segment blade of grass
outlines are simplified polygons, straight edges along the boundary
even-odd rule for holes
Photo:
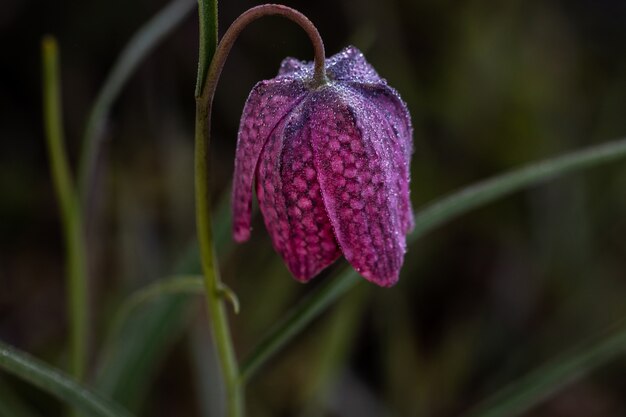
[[[415,213],[415,229],[406,237],[409,245],[436,227],[446,223],[474,209],[511,194],[524,188],[539,184],[553,178],[580,171],[626,157],[626,139],[620,139],[525,166],[467,187],[435,201]],[[302,301],[266,334],[242,363],[241,378],[244,382],[248,380],[273,356],[279,351],[296,335],[335,301],[361,281],[357,273],[346,265],[339,276],[325,283],[317,290]]]
[[[106,348],[100,354],[96,386],[99,391],[109,396],[134,412],[139,412],[150,386],[150,382],[157,368],[173,344],[180,338],[193,311],[188,295],[180,294],[171,294],[153,301],[150,306],[134,312],[124,321],[116,332],[107,334]],[[197,251],[194,245],[176,267],[176,275],[194,275],[199,273],[199,261]]]
[[[615,358],[626,353],[626,326],[623,321],[619,326],[615,326],[611,331],[603,334],[592,341],[576,348],[564,355],[538,368],[513,382],[496,393],[468,413],[466,417],[478,417],[517,416],[529,410],[543,400],[566,387],[570,384],[584,377],[590,372],[606,364]]]
[[[185,294],[196,295],[203,295],[204,291],[203,282],[201,276],[192,275],[194,276],[177,276],[156,281],[138,290],[129,297],[126,300],[119,309],[113,322],[111,333],[113,335],[119,334],[119,331],[124,322],[128,319],[135,309],[139,308],[143,305],[167,295]]]
[[[103,136],[104,127],[112,105],[126,83],[147,55],[178,26],[193,8],[195,4],[195,0],[174,0],[160,11],[136,32],[122,51],[105,81],[89,114],[83,140],[83,147],[79,165],[79,181],[81,200],[86,201],[89,187],[93,182],[93,178],[97,157]]]
[[[437,200],[418,211],[415,217],[415,228],[409,237],[409,241],[414,241],[431,230],[474,209],[511,194],[517,191],[549,180],[558,177],[615,161],[626,157],[626,139],[620,139],[535,163],[526,166],[475,184]]]
[[[139,407],[149,386],[149,381],[158,364],[175,340],[188,315],[187,296],[176,294],[154,303],[151,307],[149,314],[143,314],[138,317],[132,317],[121,328],[123,344],[113,342],[110,334],[105,348],[100,354],[99,362],[100,368],[96,382],[99,388],[135,408]],[[136,69],[149,53],[180,24],[196,4],[194,0],[174,0],[138,30],[120,54],[98,95],[90,112],[85,130],[79,170],[79,183],[81,187],[81,201],[88,201],[88,190],[93,181],[95,165],[102,140],[103,131],[111,106]],[[178,271],[182,273],[198,273],[198,262],[197,249],[187,252],[187,257]]]
[[[283,319],[277,323],[259,343],[242,364],[240,378],[243,384],[250,379],[264,364],[325,310],[336,300],[361,281],[358,274],[350,268],[346,268],[339,276],[322,284],[321,287],[301,301],[298,305],[285,315]]]
[[[86,358],[87,322],[88,312],[86,304],[87,288],[87,278],[84,233],[80,203],[73,182],[65,150],[62,117],[62,105],[60,88],[59,55],[56,40],[50,36],[45,36],[42,41],[43,79],[43,104],[44,122],[50,161],[52,177],[61,215],[65,243],[67,278],[68,314],[70,321],[70,373],[79,380],[83,378]]]
[[[128,330],[132,329],[133,334],[139,331],[140,335],[145,328],[152,329],[152,324],[150,319],[154,314],[142,315],[138,318],[133,314],[141,307],[153,302],[152,308],[158,316],[163,311],[167,311],[176,319],[157,322],[158,327],[154,328],[155,334],[151,336],[160,339],[159,335],[173,338],[177,327],[184,328],[185,315],[176,314],[178,310],[171,301],[175,298],[186,299],[185,295],[204,295],[204,286],[201,277],[196,275],[177,276],[156,281],[138,290],[128,297],[117,311],[107,334],[106,344],[102,351],[108,356],[120,351],[135,352],[137,356],[142,354],[141,349],[142,343],[133,344],[137,349],[128,349]],[[142,362],[135,361],[127,367],[113,367],[121,372],[127,372],[128,367],[135,368],[132,377],[121,378],[121,377],[111,379],[111,375],[121,375],[110,372],[102,374],[99,379],[102,385],[105,381],[120,381],[121,385],[126,385],[125,389],[119,390],[115,382],[110,382],[104,385],[104,390],[108,392],[115,390],[125,396],[121,403],[132,406],[133,411],[139,404],[138,398],[145,391],[129,386],[129,382],[136,381],[138,376],[151,374],[150,369],[153,363],[145,359],[154,357],[155,361],[163,355],[166,349],[145,349],[154,352],[154,356],[148,355],[143,351]],[[147,365],[143,373],[136,367],[139,362]],[[120,346],[119,340],[125,340],[124,345]],[[137,383],[134,387],[141,387],[142,384]],[[146,344],[150,339],[144,339]],[[118,360],[125,356],[118,356]],[[170,345],[164,342],[165,347]],[[173,307],[173,312],[169,311]]]
[[[115,417],[131,417],[127,411],[84,386],[64,374],[60,371],[43,362],[0,341],[0,367],[6,371],[30,383],[48,393],[82,410],[90,416]]]
[[[189,296],[177,294],[153,301],[149,306],[137,311],[124,324],[122,329],[114,340],[107,342],[108,351],[103,353],[96,381],[96,389],[126,407],[132,412],[140,414],[158,369],[158,365],[162,363],[167,354],[175,343],[179,341],[185,330],[186,324],[193,313],[195,304],[189,302]]]
[[[372,287],[360,286],[346,295],[344,301],[335,307],[323,333],[318,351],[319,358],[312,358],[314,365],[308,377],[305,399],[307,405],[300,414],[301,417],[312,417],[323,416],[328,412],[327,407],[330,395],[336,387],[339,375],[345,370],[346,357],[350,354],[360,327],[359,324]]]
[[[184,330],[193,316],[193,309],[190,310],[190,295],[180,294],[168,294],[153,301],[149,307],[141,310],[135,310],[123,323],[118,334],[108,332],[106,344],[107,348],[99,354],[99,371],[96,381],[96,386],[99,391],[110,396],[133,411],[137,411],[141,406],[150,385],[150,381],[162,359]],[[196,275],[200,273],[200,265],[197,245],[194,243],[184,254],[173,271],[175,275]],[[221,224],[229,224],[229,209],[230,193],[226,193],[216,206],[214,217],[218,232]],[[218,234],[216,239],[217,251],[227,257],[229,248],[232,248],[229,234]]]

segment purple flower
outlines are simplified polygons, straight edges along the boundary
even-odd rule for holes
[[[242,242],[249,238],[252,190],[254,176],[259,205],[275,248],[297,280],[306,282],[332,263],[342,254],[363,277],[381,286],[391,286],[397,282],[406,247],[406,234],[414,227],[409,194],[409,167],[412,150],[412,128],[408,110],[398,94],[380,77],[358,49],[350,46],[326,61],[327,84],[312,88],[313,65],[290,58],[284,60],[276,78],[258,83],[249,95],[240,124],[235,165],[233,200],[235,241]]]

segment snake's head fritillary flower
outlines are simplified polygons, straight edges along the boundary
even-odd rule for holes
[[[409,194],[409,167],[412,150],[412,127],[407,107],[396,92],[380,77],[358,49],[350,46],[326,61],[327,82],[321,86],[313,86],[313,64],[287,58],[282,62],[277,78],[259,82],[249,95],[241,120],[236,154],[233,197],[234,239],[241,243],[250,237],[252,186],[256,185],[258,203],[274,246],[296,279],[305,283],[343,255],[360,275],[381,286],[391,286],[397,282],[406,247],[406,235],[414,225]]]

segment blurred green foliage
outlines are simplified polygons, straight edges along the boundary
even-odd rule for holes
[[[246,389],[250,416],[306,415],[343,416],[456,416],[507,383],[626,315],[626,165],[616,164],[533,188],[474,212],[434,232],[410,248],[399,285],[387,291],[366,286],[342,300],[256,377]],[[285,2],[306,14],[319,28],[330,55],[350,42],[364,51],[368,59],[408,103],[415,129],[415,152],[412,168],[412,200],[417,207],[447,192],[522,163],[623,136],[626,130],[626,3],[616,0],[532,1],[322,0],[314,2]],[[194,238],[192,169],[193,97],[197,60],[197,19],[189,18],[140,68],[115,105],[105,131],[107,141],[99,166],[88,236],[91,250],[91,383],[143,416],[219,414],[220,408],[203,315],[195,307],[201,299],[183,297],[151,304],[134,317],[113,346],[107,345],[107,332],[122,301],[134,290],[174,272],[197,272],[196,259],[182,260]],[[166,3],[162,1],[55,2],[7,0],[0,3],[0,32],[6,40],[0,68],[0,338],[62,367],[66,334],[62,238],[45,151],[41,121],[39,43],[43,33],[55,33],[61,46],[65,120],[70,158],[75,164],[88,110],[121,48],[137,28]],[[267,18],[243,32],[228,61],[216,96],[213,132],[215,200],[227,201],[238,121],[247,94],[256,81],[272,77],[284,55],[312,59],[307,37],[287,20]],[[243,311],[232,319],[236,347],[242,356],[291,305],[329,276],[330,270],[305,287],[293,281],[273,250],[258,215],[250,244],[232,246],[227,214],[218,215],[223,277],[239,296]],[[600,369],[524,415],[531,416],[626,415],[626,367],[622,361]],[[61,415],[62,408],[45,395],[1,373],[0,397],[14,400],[27,399],[23,415]],[[219,18],[223,29],[253,2],[222,1]]]

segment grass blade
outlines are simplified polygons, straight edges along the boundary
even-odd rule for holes
[[[521,189],[547,181],[553,178],[580,171],[614,161],[626,157],[626,138],[613,141],[536,163],[502,174],[455,192],[448,196],[440,199],[417,212],[415,218],[415,228],[409,237],[409,241],[414,241],[431,230],[453,219],[474,209],[511,194]]]
[[[462,189],[438,200],[415,213],[415,228],[406,238],[410,245],[431,230],[456,218],[474,209],[511,194],[521,189],[542,183],[550,179],[604,164],[626,157],[626,139],[621,139],[525,166]],[[286,317],[267,333],[252,351],[242,365],[241,376],[242,381],[248,381],[258,369],[286,345],[298,333],[317,317],[336,300],[361,281],[357,273],[346,265],[338,277],[326,283],[296,306]]]
[[[479,417],[518,416],[568,385],[582,378],[592,371],[607,363],[626,352],[626,325],[622,324],[611,332],[602,336],[591,342],[581,346],[516,380],[492,396],[467,414],[467,417]]]
[[[152,50],[178,26],[193,8],[195,4],[195,0],[173,0],[135,33],[120,54],[98,95],[88,117],[86,128],[83,140],[83,147],[79,167],[79,183],[82,201],[85,201],[94,173],[95,166],[105,124],[112,105],[126,83],[140,64]]]
[[[362,280],[352,268],[345,268],[341,275],[325,283],[317,290],[311,294],[302,301],[271,329],[242,364],[241,371],[241,380],[245,383],[272,357],[286,345],[311,322],[329,307],[340,297]]]
[[[0,340],[0,367],[12,374],[30,383],[48,393],[94,417],[130,417],[131,415],[124,409],[87,388],[64,374],[60,371],[29,355],[5,344]]]
[[[106,349],[100,354],[99,363],[100,370],[96,382],[97,389],[134,411],[139,409],[150,385],[151,378],[156,371],[159,363],[187,326],[194,310],[190,308],[192,296],[178,293],[164,295],[140,311],[136,310],[122,323],[119,332],[107,334]],[[218,253],[227,256],[232,247],[229,231],[230,215],[229,205],[230,193],[226,193],[215,208],[216,242]],[[201,272],[197,245],[194,243],[185,253],[173,272],[177,275],[197,275]]]
[[[113,322],[111,334],[114,335],[119,334],[119,330],[134,311],[143,305],[167,295],[186,294],[204,295],[204,289],[202,277],[193,275],[195,276],[177,276],[156,281],[138,290],[129,297],[122,305],[119,309]]]

